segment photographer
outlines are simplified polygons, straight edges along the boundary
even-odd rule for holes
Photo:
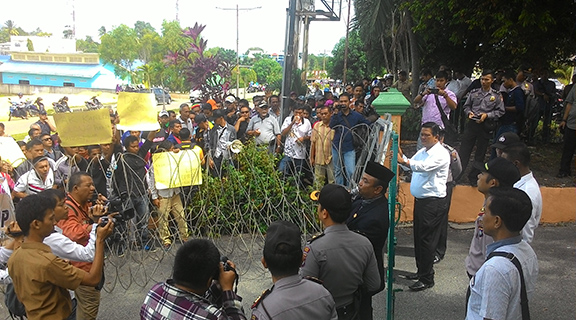
[[[57,226],[62,229],[62,233],[69,238],[79,244],[84,246],[88,244],[93,225],[98,219],[98,217],[106,214],[106,209],[101,203],[105,198],[99,194],[99,199],[95,205],[90,202],[95,190],[92,178],[85,172],[78,172],[71,175],[68,182],[68,193],[66,201],[66,205],[68,208],[68,218],[57,223]],[[78,304],[77,314],[79,319],[96,319],[98,312],[100,297],[100,291],[95,288],[95,286],[80,285],[75,291]],[[72,265],[85,271],[89,271],[92,266],[92,262],[71,262]]]
[[[202,239],[194,239],[183,244],[178,250],[175,257],[173,271],[173,278],[155,285],[150,289],[140,310],[140,318],[153,320],[164,319],[246,319],[242,307],[241,298],[232,290],[236,278],[235,265],[227,259],[225,266],[221,261],[219,251],[212,242]],[[221,299],[221,304],[216,303]]]
[[[455,93],[447,89],[446,88],[448,74],[444,71],[439,71],[436,75],[435,84],[435,88],[427,87],[414,98],[414,105],[417,107],[422,106],[422,119],[421,124],[432,122],[436,123],[441,129],[445,129],[446,127],[442,120],[442,116],[440,112],[440,107],[447,119],[449,119],[451,110],[455,110],[457,107],[457,99]],[[417,143],[417,150],[420,150],[423,146],[419,136]]]
[[[113,231],[113,222],[109,221],[104,227],[98,228],[96,246],[93,262],[87,270],[74,267],[62,259],[55,256],[49,247],[42,243],[44,239],[54,233],[55,205],[56,201],[52,198],[45,197],[40,195],[32,195],[20,201],[16,209],[16,219],[25,238],[20,248],[13,253],[8,262],[8,268],[13,281],[15,291],[17,296],[24,305],[28,319],[65,319],[73,312],[70,296],[66,289],[77,290],[81,286],[94,287],[101,281],[103,272],[104,252],[104,240]],[[82,314],[78,312],[78,319],[86,319]],[[80,300],[77,292],[77,296],[80,311]]]

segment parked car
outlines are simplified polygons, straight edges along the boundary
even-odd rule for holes
[[[154,93],[157,104],[171,104],[172,100],[172,99],[168,91],[168,90],[160,88],[152,88],[152,92]]]

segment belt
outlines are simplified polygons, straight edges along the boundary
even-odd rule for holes
[[[349,315],[354,313],[355,311],[354,302],[353,302],[348,305],[337,308],[336,310],[339,317],[342,315]]]

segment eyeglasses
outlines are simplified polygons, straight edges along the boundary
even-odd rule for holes
[[[262,109],[267,109],[270,107],[268,106],[263,106],[258,108]]]
[[[46,138],[42,139],[42,141],[48,141],[52,139],[50,138]]]

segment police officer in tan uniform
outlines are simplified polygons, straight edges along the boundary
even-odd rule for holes
[[[329,184],[323,187],[318,198],[318,216],[325,229],[321,235],[314,238],[308,243],[304,250],[305,258],[301,271],[301,276],[311,276],[322,280],[324,285],[333,296],[339,320],[358,319],[360,296],[359,292],[363,290],[370,292],[375,291],[380,287],[380,277],[372,245],[368,239],[364,236],[349,230],[345,222],[351,210],[351,196],[343,186],[334,184]]]
[[[334,300],[327,289],[323,287],[320,280],[313,278],[302,278],[298,273],[303,258],[300,231],[296,225],[287,221],[275,221],[267,229],[262,261],[264,267],[270,270],[274,284],[271,289],[265,291],[255,302],[252,307],[252,319],[263,319],[286,320],[299,319],[338,320]]]
[[[462,172],[465,172],[474,146],[476,146],[476,150],[474,158],[474,162],[480,165],[484,163],[487,148],[496,128],[497,121],[505,112],[504,104],[500,93],[496,90],[490,87],[494,81],[494,77],[491,71],[485,70],[480,78],[481,88],[471,91],[464,105],[464,114],[467,116],[468,120],[462,139],[462,143],[459,152],[462,165]],[[475,186],[477,180],[478,170],[473,167],[468,176],[471,185]]]

